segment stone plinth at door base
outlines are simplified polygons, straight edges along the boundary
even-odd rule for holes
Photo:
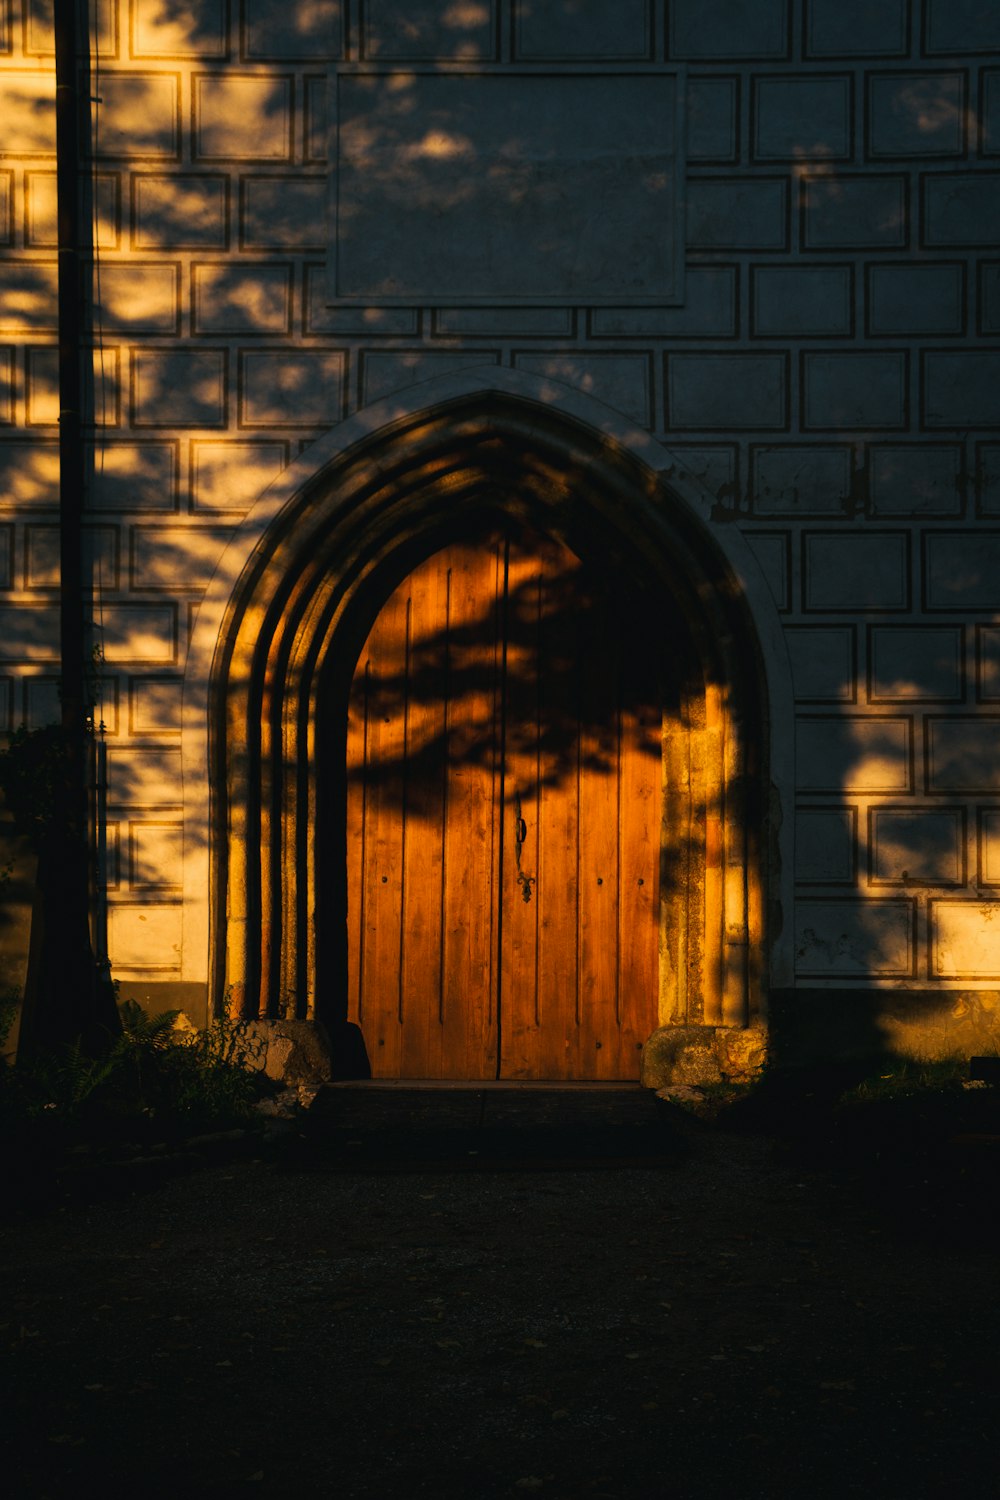
[[[334,1073],[330,1040],[322,1024],[304,1020],[259,1019],[249,1023],[249,1034],[261,1045],[257,1066],[267,1077],[288,1087],[317,1087],[332,1080]]]
[[[726,1082],[733,1083],[749,1083],[761,1073],[767,1059],[768,1036],[764,1026],[757,1024],[745,1028],[702,1025],[682,1025],[659,1027],[647,1040],[643,1053],[641,1083],[648,1088],[659,1089],[674,1085],[693,1086]]]

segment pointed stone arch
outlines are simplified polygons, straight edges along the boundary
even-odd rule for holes
[[[338,940],[324,947],[317,936],[344,928],[343,892],[321,877],[322,839],[336,839],[344,781],[328,764],[322,787],[316,774],[321,707],[345,700],[356,655],[384,599],[416,562],[457,535],[476,516],[517,514],[582,554],[600,557],[624,583],[661,603],[663,625],[682,646],[684,702],[665,738],[687,840],[683,875],[670,886],[661,937],[660,1021],[745,1025],[765,1007],[768,987],[789,984],[790,962],[783,913],[790,912],[788,826],[780,811],[791,786],[791,695],[780,621],[754,555],[732,521],[712,520],[714,500],[671,453],[606,407],[564,386],[509,371],[485,369],[424,383],[343,423],[306,453],[257,504],[232,541],[203,603],[189,655],[185,697],[185,776],[188,826],[209,828],[208,847],[193,839],[185,863],[185,961],[189,978],[206,976],[211,994],[244,1014],[339,1019]]]

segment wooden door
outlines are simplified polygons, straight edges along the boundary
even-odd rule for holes
[[[348,734],[348,918],[350,1016],[363,1031],[374,1076],[422,1078],[626,1079],[638,1077],[642,1043],[657,1024],[662,694],[659,673],[623,621],[621,608],[569,549],[531,534],[508,538],[496,533],[477,545],[457,544],[435,554],[410,575],[382,608],[359,659],[350,700]]]

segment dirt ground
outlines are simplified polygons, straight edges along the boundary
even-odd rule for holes
[[[241,1159],[173,1179],[139,1195],[20,1217],[0,1230],[4,1355],[2,1468],[14,1497],[254,1494],[360,1497],[609,1497],[918,1497],[991,1489],[997,1465],[998,1319],[995,1245],[988,1208],[953,1241],[830,1176],[803,1168],[768,1138],[703,1131],[659,1163],[550,1170],[325,1170],[317,1158]]]

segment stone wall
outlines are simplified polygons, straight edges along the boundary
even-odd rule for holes
[[[182,947],[181,864],[204,844],[205,826],[183,816],[180,688],[198,602],[224,547],[259,493],[316,438],[355,410],[436,375],[475,366],[506,366],[584,390],[663,442],[716,496],[716,525],[740,527],[755,551],[783,615],[798,704],[797,775],[796,953],[800,986],[986,990],[1000,983],[1000,160],[1000,8],[986,0],[552,0],[541,7],[510,0],[304,0],[296,6],[271,0],[100,0],[94,62],[93,198],[99,257],[93,278],[94,460],[89,519],[112,775],[112,952],[117,976],[140,989],[206,979],[205,932]],[[550,77],[554,97],[570,75],[628,76],[680,90],[683,124],[674,215],[685,213],[687,251],[676,288],[611,305],[603,288],[562,298],[468,295],[460,303],[337,296],[327,211],[330,105],[337,59],[382,68]],[[41,724],[56,714],[56,301],[52,23],[44,0],[18,0],[0,15],[0,61],[7,107],[0,170],[0,721]]]

